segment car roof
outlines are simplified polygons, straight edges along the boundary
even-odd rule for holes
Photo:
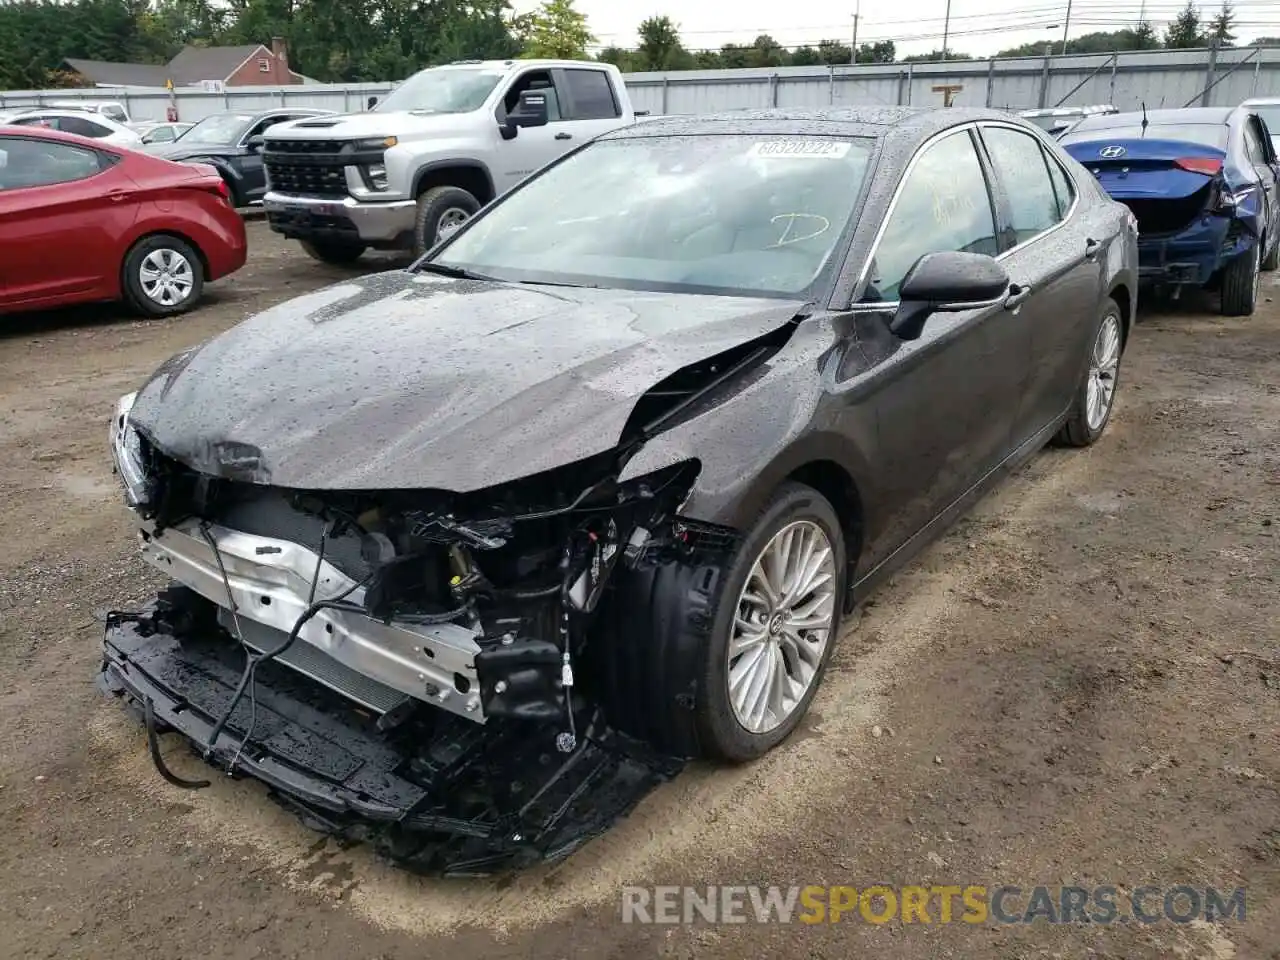
[[[47,108],[41,107],[26,108],[10,119],[16,119],[29,116],[42,116],[67,117],[84,119],[87,112],[93,115],[90,119],[105,125],[127,129],[117,122],[106,116],[92,111],[79,110],[51,107]]]
[[[113,151],[120,149],[120,145],[99,139],[91,138],[43,127],[14,125],[0,120],[0,137],[7,137],[48,140],[101,150]]]
[[[1247,107],[1250,106],[1259,106],[1280,105],[1280,97],[1257,97],[1250,98],[1242,102],[1241,106]]]
[[[322,108],[275,106],[275,107],[253,110],[227,110],[207,115],[200,120],[218,116],[239,116],[254,118],[282,112],[295,113],[301,115],[312,115],[319,116],[336,114],[336,111]]]
[[[1160,109],[1145,111],[1132,111],[1114,114],[1105,114],[1086,117],[1077,129],[1096,130],[1140,124],[1144,117],[1153,125],[1202,124],[1219,124],[1226,125],[1238,107],[1210,107],[1208,108],[1190,108]]]
[[[857,136],[879,138],[891,132],[917,133],[923,138],[952,126],[976,120],[997,120],[1032,127],[1012,114],[989,109],[952,107],[848,106],[817,110],[780,109],[728,111],[710,114],[651,118],[644,123],[618,129],[598,139],[624,139],[659,136],[735,134]]]

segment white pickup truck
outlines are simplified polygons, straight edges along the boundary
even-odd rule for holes
[[[352,262],[368,248],[425,251],[492,200],[535,171],[587,140],[636,120],[619,70],[608,64],[581,61],[509,60],[464,62],[426,69],[406,79],[369,112],[304,119],[271,127],[262,152],[269,186],[263,202],[272,231],[301,241],[309,254],[325,262]]]

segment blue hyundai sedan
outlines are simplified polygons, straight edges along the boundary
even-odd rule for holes
[[[1280,267],[1280,163],[1264,120],[1250,107],[1152,110],[1085,118],[1061,139],[1062,146],[1095,176],[1113,198],[1127,205],[1138,219],[1141,282],[1169,287],[1175,296],[1187,284],[1220,291],[1223,316],[1251,316],[1259,296],[1260,272]]]

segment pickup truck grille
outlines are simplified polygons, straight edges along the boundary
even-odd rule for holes
[[[288,194],[333,197],[345,197],[348,193],[344,167],[352,162],[351,156],[341,152],[344,144],[336,141],[288,140],[268,140],[262,155],[270,190]]]

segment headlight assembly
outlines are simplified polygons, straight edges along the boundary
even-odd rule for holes
[[[142,438],[131,424],[129,415],[137,395],[135,391],[122,397],[117,402],[109,432],[109,440],[114,469],[120,476],[124,486],[126,502],[132,509],[141,509],[149,505],[153,493],[151,479],[148,474]]]
[[[366,179],[371,189],[377,191],[385,191],[387,188],[387,174],[385,165],[381,164],[376,164],[365,167]]]

